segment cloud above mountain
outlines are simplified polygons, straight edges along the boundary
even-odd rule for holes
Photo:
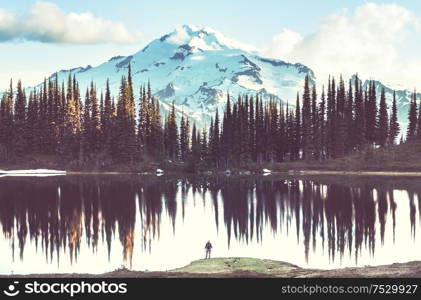
[[[56,4],[48,2],[36,2],[27,13],[20,16],[15,15],[8,11],[0,8],[0,41],[36,41],[48,43],[67,44],[87,44],[110,43],[135,43],[140,41],[142,34],[139,32],[133,32],[128,29],[121,23],[95,16],[89,12],[83,13],[64,13]]]
[[[273,37],[271,45],[264,51],[265,55],[305,64],[314,69],[320,79],[325,80],[328,74],[340,74],[349,75],[358,72],[367,78],[371,77],[391,82],[398,82],[415,85],[420,82],[417,75],[421,67],[421,60],[419,56],[421,45],[419,37],[420,31],[420,19],[415,16],[407,9],[397,4],[382,4],[366,3],[358,8],[350,14],[346,11],[328,16],[316,30],[313,34],[304,36],[289,29],[284,29],[277,35]]]

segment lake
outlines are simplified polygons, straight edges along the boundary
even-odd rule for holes
[[[69,175],[46,177],[0,177],[0,274],[71,272],[102,273],[124,266],[133,270],[167,270],[186,265],[195,260],[204,258],[204,245],[209,239],[213,245],[212,257],[253,257],[285,261],[304,267],[329,269],[340,267],[388,264],[421,259],[420,215],[421,201],[421,179],[393,177],[331,176],[296,177],[284,175],[275,175],[256,177],[188,177],[123,175],[92,176]]]

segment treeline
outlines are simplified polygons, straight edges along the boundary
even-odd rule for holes
[[[395,144],[400,131],[397,116],[396,96],[394,92],[392,107],[389,112],[386,101],[385,89],[381,89],[380,100],[377,100],[376,90],[374,80],[368,84],[368,88],[364,89],[360,80],[356,77],[354,81],[350,80],[347,89],[341,77],[337,85],[334,78],[329,79],[326,94],[324,87],[319,100],[315,85],[311,84],[308,75],[305,80],[302,98],[297,94],[295,108],[290,109],[288,105],[284,105],[273,100],[266,102],[258,95],[254,97],[248,95],[238,97],[237,102],[232,105],[228,96],[220,134],[219,117],[217,112],[209,130],[209,141],[203,140],[201,148],[207,148],[202,158],[207,159],[215,166],[226,166],[232,164],[239,166],[246,165],[250,162],[260,163],[305,160],[323,160],[342,157],[356,151],[371,149],[377,146],[384,147]],[[196,139],[200,139],[199,134]]]
[[[384,147],[395,144],[400,132],[397,117],[396,96],[394,92],[392,107],[388,110],[384,88],[378,101],[373,80],[364,89],[358,77],[348,83],[347,89],[341,77],[337,84],[334,78],[329,78],[326,94],[324,87],[319,98],[315,87],[306,76],[301,100],[298,94],[294,108],[274,100],[264,101],[261,95],[250,95],[238,96],[238,100],[233,103],[229,94],[222,119],[217,110],[208,128],[198,129],[194,123],[191,129],[189,119],[183,115],[177,120],[174,102],[165,118],[160,111],[159,100],[152,95],[150,83],[140,86],[140,99],[135,101],[130,64],[127,76],[122,76],[118,98],[112,97],[108,80],[104,92],[99,95],[94,82],[87,88],[83,102],[78,82],[74,76],[69,75],[66,85],[58,82],[57,76],[53,79],[45,80],[41,87],[30,92],[28,98],[19,81],[15,92],[12,84],[1,100],[0,111],[0,160],[4,162],[12,160],[18,161],[37,155],[54,156],[56,160],[79,165],[89,164],[103,165],[151,160],[160,161],[167,160],[188,162],[193,169],[199,164],[214,167],[245,166],[251,163],[276,162],[304,160],[323,160],[345,156],[353,152],[377,146]],[[421,133],[421,117],[417,116],[415,95],[410,110],[410,124],[408,130],[408,139]]]
[[[130,65],[127,76],[122,77],[117,101],[111,94],[108,79],[106,85],[105,92],[99,95],[94,82],[87,88],[83,102],[78,82],[74,76],[69,75],[66,86],[58,83],[57,75],[54,79],[45,80],[41,87],[30,92],[28,98],[19,80],[15,92],[11,81],[9,90],[3,94],[0,107],[0,160],[4,162],[13,161],[21,161],[36,156],[42,156],[59,161],[79,165],[88,163],[102,165],[131,162],[147,158],[158,160],[168,157],[179,159],[179,144],[180,138],[176,121],[174,104],[166,120],[162,119],[158,100],[152,95],[150,83],[140,87],[140,107],[136,109]],[[183,126],[184,130],[188,130],[188,120]]]

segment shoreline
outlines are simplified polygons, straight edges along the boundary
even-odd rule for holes
[[[300,171],[288,171],[288,174],[295,175],[342,175],[363,176],[400,176],[421,177],[421,172],[413,171],[340,171],[320,170],[304,170]]]
[[[414,261],[403,263],[395,263],[387,265],[356,267],[351,267],[332,269],[327,270],[302,268],[286,262],[265,259],[245,258],[232,257],[230,258],[214,258],[206,260],[205,259],[193,261],[188,265],[180,268],[166,271],[155,271],[151,272],[133,271],[126,269],[118,269],[114,271],[100,274],[76,273],[40,274],[16,275],[0,275],[0,278],[23,278],[27,277],[44,278],[316,278],[331,277],[338,278],[342,277],[349,278],[374,278],[378,277],[401,278],[421,278],[421,261]]]
[[[333,175],[356,176],[391,176],[414,177],[421,177],[421,171],[351,171],[314,170],[313,170],[291,170],[287,171],[273,171],[269,173],[255,173],[233,172],[232,174],[228,175],[223,171],[207,171],[200,173],[177,172],[171,171],[164,172],[162,175],[191,175],[210,176],[215,175],[236,176],[257,176],[290,175],[294,176],[299,175]],[[110,171],[66,171],[66,175],[143,175],[148,176],[157,174],[154,172],[132,172]]]
[[[307,169],[275,170],[263,169],[260,171],[242,170],[230,170],[230,171],[218,169],[219,170],[209,170],[194,173],[177,170],[169,170],[160,172],[152,171],[107,171],[93,170],[86,171],[82,170],[78,171],[72,170],[54,170],[50,173],[46,172],[45,169],[41,169],[43,172],[36,173],[37,169],[4,170],[0,170],[0,176],[11,175],[15,176],[18,175],[100,175],[144,175],[148,176],[153,175],[187,175],[212,176],[216,175],[235,176],[262,176],[285,175],[293,176],[310,175],[333,175],[356,176],[391,176],[414,177],[421,177],[421,171],[406,171],[382,170],[378,171],[362,170],[315,170]]]

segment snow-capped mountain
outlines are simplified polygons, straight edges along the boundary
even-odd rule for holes
[[[84,96],[84,90],[93,80],[100,91],[105,89],[106,79],[110,79],[110,86],[114,96],[118,96],[121,75],[127,75],[127,66],[131,63],[135,93],[137,97],[141,85],[151,81],[153,94],[159,98],[163,112],[168,111],[170,104],[174,101],[179,114],[184,113],[200,126],[208,123],[218,107],[221,113],[224,108],[228,91],[233,100],[240,94],[254,94],[259,93],[265,99],[274,98],[294,105],[297,91],[302,93],[304,77],[308,74],[312,82],[316,83],[315,75],[310,68],[299,63],[293,64],[281,60],[263,57],[252,47],[230,39],[210,28],[202,28],[190,25],[184,25],[177,28],[172,32],[154,40],[141,50],[129,56],[117,56],[112,58],[96,67],[87,66],[56,72],[60,82],[66,82],[69,73],[74,74],[79,82]],[[401,125],[401,132],[406,132],[408,110],[412,92],[408,90],[396,90],[399,121]],[[393,90],[379,81],[375,81],[378,98],[383,87],[385,88],[388,107],[392,105]],[[368,80],[363,80],[363,89],[368,85]],[[321,86],[322,82],[317,82],[317,86]]]
[[[255,50],[251,47],[227,38],[221,34],[209,28],[200,28],[195,26],[185,25],[177,28],[172,32],[154,40],[140,51],[130,56],[116,56],[96,67],[76,68],[69,70],[62,70],[57,73],[60,82],[66,79],[70,73],[74,74],[79,82],[81,89],[85,89],[92,79],[100,90],[104,88],[108,77],[113,94],[117,97],[121,76],[127,74],[127,66],[131,63],[133,80],[137,95],[140,85],[151,81],[153,94],[159,98],[164,110],[174,101],[179,112],[183,112],[200,124],[207,123],[218,107],[221,112],[224,107],[228,92],[234,99],[240,94],[260,94],[267,99],[271,97],[281,101],[294,103],[297,91],[301,91],[304,77],[308,74],[313,82],[315,77],[311,69],[301,64],[292,64],[276,59],[267,58],[257,55]]]

